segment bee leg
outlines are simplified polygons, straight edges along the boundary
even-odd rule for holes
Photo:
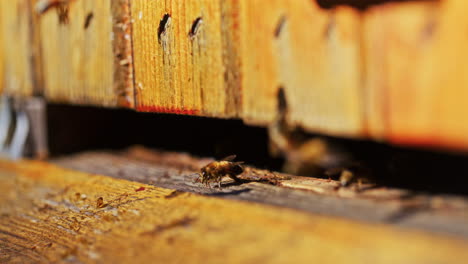
[[[207,188],[208,184],[208,180],[207,182],[206,178],[202,177],[201,178],[200,182],[206,186]]]
[[[228,177],[229,177],[233,180],[238,183],[239,182],[241,181],[237,176],[229,174]]]
[[[221,179],[219,179],[217,180],[218,186],[218,188],[221,189]]]
[[[198,177],[195,179],[195,183],[198,182],[203,183],[201,176],[201,174],[199,173],[197,173]]]

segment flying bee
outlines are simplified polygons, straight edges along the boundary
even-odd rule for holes
[[[354,173],[346,169],[341,172],[339,180],[342,187],[346,187],[348,186],[355,181],[356,181],[356,177]]]
[[[201,168],[200,173],[196,173],[200,176],[196,180],[196,182],[200,182],[204,184],[209,187],[211,182],[216,182],[221,189],[221,181],[224,176],[227,176],[237,182],[238,180],[237,175],[241,174],[244,170],[242,166],[243,162],[233,162],[237,155],[231,155],[219,161],[212,162]]]

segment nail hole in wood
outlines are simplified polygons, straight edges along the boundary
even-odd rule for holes
[[[279,113],[284,113],[287,109],[288,105],[287,104],[286,96],[285,95],[284,88],[281,86],[280,86],[277,93],[277,108]]]
[[[166,13],[160,21],[160,23],[158,29],[158,39],[160,40],[162,36],[166,33],[167,29],[168,28],[170,24],[171,17],[170,15]]]
[[[431,18],[424,27],[422,31],[422,41],[426,41],[430,40],[433,36],[435,31],[436,31],[437,24],[434,18]]]
[[[85,19],[84,28],[85,29],[87,29],[89,27],[94,15],[93,14],[92,12],[89,12]]]
[[[323,34],[324,34],[324,38],[328,39],[330,38],[335,27],[335,18],[333,15],[329,18],[328,22],[325,27]]]
[[[190,38],[194,38],[197,34],[200,29],[201,25],[202,25],[203,21],[201,17],[199,17],[195,19],[190,30],[189,35]]]
[[[57,12],[59,20],[59,24],[68,24],[69,20],[69,16],[68,15],[69,11],[69,7],[68,4],[64,3],[57,6]]]
[[[281,16],[275,28],[274,34],[275,38],[278,38],[280,36],[286,22],[286,16],[282,15],[284,16]]]

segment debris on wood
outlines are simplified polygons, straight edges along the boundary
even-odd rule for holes
[[[165,196],[163,196],[167,199],[175,198],[176,197],[184,193],[184,192],[179,191],[175,190],[173,191],[169,194]]]
[[[99,197],[96,202],[96,208],[103,208],[107,206],[109,204],[104,204],[104,202],[103,197]]]
[[[191,217],[185,217],[183,218],[174,220],[166,224],[158,225],[152,229],[152,230],[141,233],[141,235],[156,235],[160,233],[169,229],[180,227],[186,227],[190,225],[191,223],[195,221],[195,218]]]
[[[135,188],[135,192],[144,191],[145,189],[145,187],[140,187],[136,189]]]

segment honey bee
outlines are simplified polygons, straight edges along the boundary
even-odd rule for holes
[[[342,187],[346,187],[348,186],[356,180],[356,178],[355,174],[350,171],[345,169],[341,173],[339,180]]]
[[[196,180],[196,182],[200,182],[211,188],[210,183],[215,181],[221,189],[221,181],[224,176],[228,176],[236,182],[240,180],[236,176],[244,172],[244,168],[240,165],[244,162],[233,162],[237,155],[231,155],[219,161],[212,162],[201,168],[200,173],[196,173],[200,176]]]
[[[348,187],[354,183],[359,190],[364,184],[371,185],[375,185],[375,181],[374,181],[370,172],[365,169],[367,168],[360,167],[358,163],[352,168],[333,168],[326,171],[325,170],[325,174],[330,178],[339,175],[339,181],[340,185],[336,188],[344,187]]]

